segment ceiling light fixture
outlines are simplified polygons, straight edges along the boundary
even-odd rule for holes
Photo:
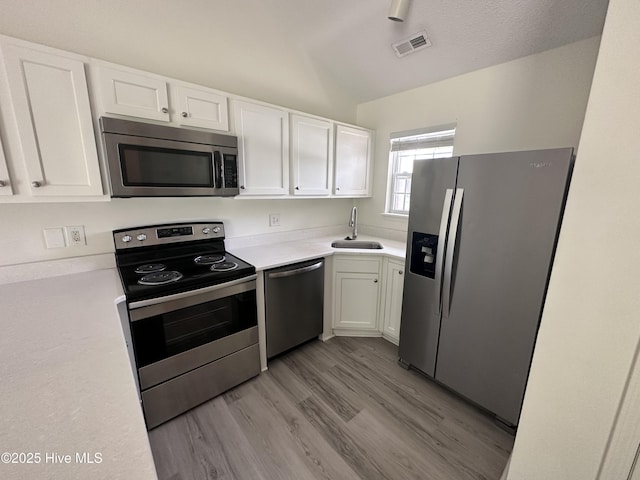
[[[388,18],[393,21],[399,22],[403,22],[405,19],[409,8],[410,0],[392,0],[391,6],[389,11]]]

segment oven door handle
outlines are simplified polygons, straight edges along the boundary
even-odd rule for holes
[[[244,283],[256,280],[257,276],[258,275],[254,274],[242,278],[219,284],[194,290],[184,292],[150,299],[133,302],[129,304],[129,309],[132,310],[144,307],[166,303],[171,301],[184,299],[195,296],[208,293],[227,288]]]

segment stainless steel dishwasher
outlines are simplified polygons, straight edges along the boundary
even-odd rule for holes
[[[322,333],[323,326],[324,282],[324,259],[320,258],[272,269],[265,272],[266,325],[266,343],[267,357],[270,358],[316,337]]]

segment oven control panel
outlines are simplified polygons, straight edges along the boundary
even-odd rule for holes
[[[193,226],[187,226],[185,227],[172,227],[160,228],[156,230],[157,234],[157,238],[162,239],[160,238],[176,237],[193,236]]]
[[[194,223],[187,223],[164,225],[159,225],[117,230],[113,232],[114,241],[116,250],[146,246],[150,246],[208,239],[224,239],[224,226],[222,222],[198,222]]]

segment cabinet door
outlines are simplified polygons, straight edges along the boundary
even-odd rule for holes
[[[289,191],[288,130],[288,117],[286,112],[279,109],[242,101],[234,101],[234,115],[235,133],[238,137],[239,154],[242,159],[239,163],[240,195],[286,195]]]
[[[401,316],[404,274],[404,264],[389,260],[387,266],[385,281],[385,302],[383,328],[383,336],[397,345],[399,341],[399,336]]]
[[[334,296],[335,300],[334,327],[363,331],[370,330],[377,330],[379,290],[378,273],[352,273],[336,272],[334,279]]]
[[[293,177],[292,184],[293,195],[329,195],[331,189],[332,167],[332,150],[333,142],[331,128],[331,122],[298,115],[291,115],[291,142],[292,152],[291,156]]]
[[[103,112],[130,116],[153,120],[169,122],[170,118],[167,88],[167,83],[163,80],[154,76],[120,70],[97,64],[95,68],[96,79],[99,89],[99,103]]]
[[[6,44],[3,49],[7,78],[18,129],[19,141],[24,156],[23,160],[30,184],[32,195],[57,196],[99,195],[103,193],[83,61],[77,59],[34,50],[14,45]]]
[[[0,137],[0,196],[5,196],[12,195],[13,193],[6,160],[2,143],[2,139]]]
[[[372,135],[370,131],[337,124],[335,140],[335,171],[334,194],[340,196],[370,196],[371,153]]]
[[[199,89],[178,85],[171,85],[171,96],[173,121],[182,125],[226,131],[229,131],[227,97],[205,89]]]

